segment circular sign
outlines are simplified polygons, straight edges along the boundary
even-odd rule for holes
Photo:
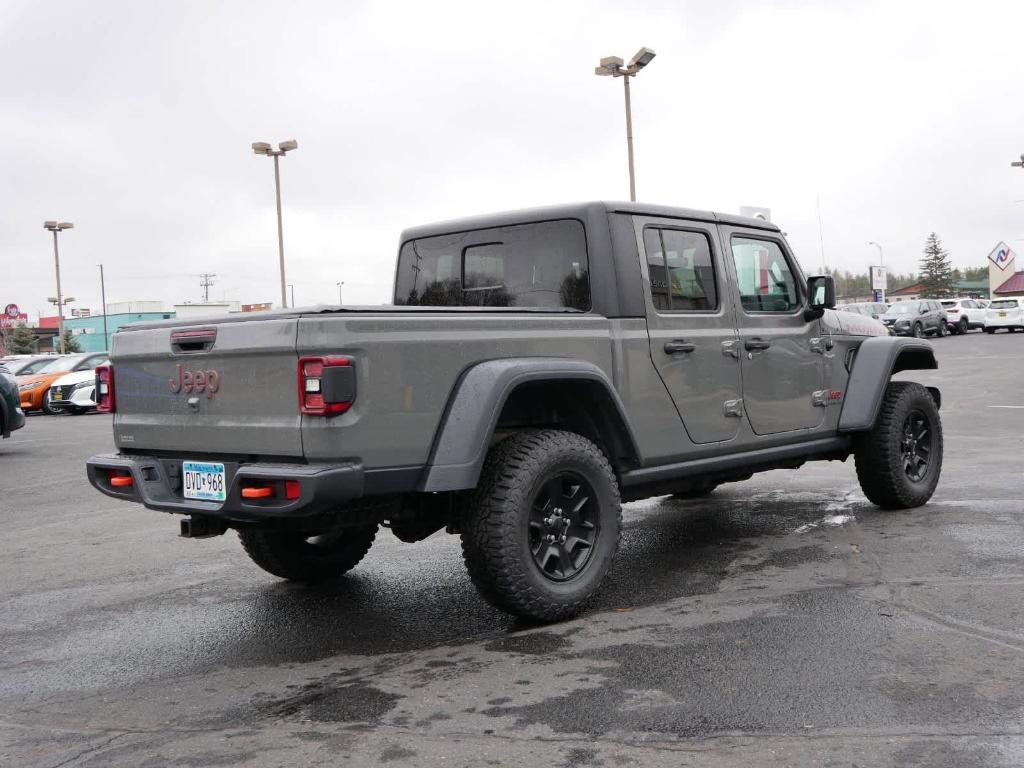
[[[17,319],[20,315],[20,310],[17,304],[9,303],[5,308],[5,313],[8,317]]]

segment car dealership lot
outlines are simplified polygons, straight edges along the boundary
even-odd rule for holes
[[[620,557],[593,607],[578,619],[549,627],[519,624],[480,601],[462,567],[457,538],[438,534],[410,549],[382,530],[368,558],[349,576],[318,588],[287,586],[251,565],[232,534],[204,541],[178,540],[176,518],[99,496],[85,482],[83,459],[111,447],[109,416],[35,416],[0,452],[0,766],[187,765],[524,765],[1018,765],[1024,762],[1024,468],[1018,449],[1024,425],[1024,336],[972,334],[935,340],[941,370],[900,375],[942,388],[946,447],[942,481],[932,503],[922,509],[885,514],[863,501],[850,461],[769,473],[722,489],[703,501],[655,500],[628,505]]]

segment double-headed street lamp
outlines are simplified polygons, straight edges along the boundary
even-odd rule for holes
[[[595,68],[595,74],[602,76],[622,77],[624,81],[627,147],[628,157],[630,189],[630,200],[635,202],[635,178],[631,110],[630,87],[630,77],[635,76],[638,72],[652,61],[656,54],[653,50],[645,47],[639,50],[630,61],[628,65],[624,65],[623,60],[619,57],[612,56],[602,58],[598,67]]]
[[[1011,167],[1017,167],[1024,168],[1024,154],[1021,154],[1020,161],[1015,161],[1011,162]]]
[[[279,167],[279,158],[289,151],[297,149],[297,140],[280,141],[276,150],[272,148],[271,144],[264,142],[256,142],[251,145],[254,152],[259,155],[273,156],[274,163],[279,249],[279,259],[282,307],[287,308],[288,304],[287,298],[284,257],[282,215]]]
[[[44,222],[44,228],[52,232],[54,249],[57,294],[55,302],[58,310],[59,349],[61,354],[66,354],[66,344],[64,336],[63,309],[65,304],[69,303],[72,299],[66,301],[63,299],[61,286],[58,243],[58,232],[74,227],[72,222],[59,222],[54,220]]]
[[[875,246],[878,250],[879,254],[879,266],[885,267],[884,266],[883,250],[881,245],[873,241],[869,241],[869,245]],[[885,300],[885,289],[881,289],[881,301],[884,302]],[[873,288],[873,284],[871,287]]]

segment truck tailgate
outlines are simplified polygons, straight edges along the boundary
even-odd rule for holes
[[[115,335],[111,358],[115,370],[116,404],[114,432],[116,446],[127,451],[184,451],[198,455],[206,453],[293,457],[302,457],[301,420],[298,403],[296,336],[296,316],[245,321],[193,323],[127,330]]]

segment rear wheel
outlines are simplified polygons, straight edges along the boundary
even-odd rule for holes
[[[885,509],[904,509],[923,505],[932,497],[941,472],[943,445],[942,427],[935,401],[925,387],[913,382],[890,382],[874,427],[869,431],[858,435],[855,445],[855,465],[861,488],[870,501]]]
[[[957,326],[959,335],[966,334],[969,328],[968,318],[961,318]]]
[[[338,577],[355,567],[370,549],[378,528],[376,523],[367,526],[340,528],[318,535],[310,536],[300,532],[248,529],[239,530],[238,535],[243,547],[250,558],[262,569],[278,577],[292,581],[312,583]]]
[[[513,435],[490,450],[477,486],[464,510],[462,544],[468,573],[481,595],[494,606],[513,615],[544,621],[562,620],[578,613],[602,583],[617,550],[621,525],[621,505],[616,478],[604,454],[595,444],[578,434],[554,430],[528,430]]]

